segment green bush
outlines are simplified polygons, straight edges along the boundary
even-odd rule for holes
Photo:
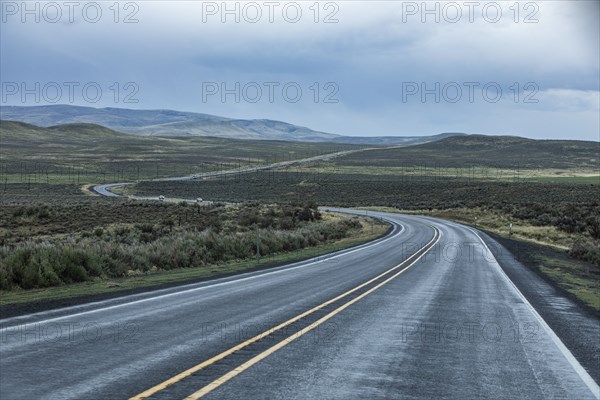
[[[569,252],[571,256],[572,256],[578,259],[592,263],[600,267],[600,242],[596,240],[576,240],[573,244]]]
[[[600,239],[600,217],[597,216],[588,218],[587,223],[588,231],[591,237],[595,239]]]

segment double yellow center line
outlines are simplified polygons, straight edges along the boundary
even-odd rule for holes
[[[186,400],[195,400],[204,396],[283,347],[319,326],[348,307],[389,282],[404,272],[415,264],[431,250],[440,239],[441,233],[437,228],[432,226],[434,233],[433,238],[426,244],[402,262],[368,281],[348,291],[286,321],[215,356],[131,398],[130,400],[140,400],[145,399],[161,391],[201,370],[262,339],[325,307],[342,299],[380,279],[396,271],[397,272],[370,289],[340,306],[315,322],[264,351],[222,376],[187,397]]]

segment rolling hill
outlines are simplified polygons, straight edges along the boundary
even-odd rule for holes
[[[227,168],[234,169],[240,167],[303,158],[345,150],[355,150],[364,146],[323,142],[299,142],[264,140],[245,140],[211,137],[188,136],[184,137],[153,137],[126,134],[95,124],[81,123],[42,127],[16,121],[0,121],[0,179],[9,182],[28,180],[31,175],[33,182],[51,181],[54,173],[56,182],[64,181],[66,174],[72,177],[74,173],[81,179],[84,174],[88,181],[103,182],[105,178],[134,180],[185,175]]]
[[[338,165],[387,167],[418,166],[463,168],[468,167],[512,168],[577,169],[598,170],[600,166],[600,143],[588,141],[562,140],[536,140],[510,136],[499,136],[470,135],[464,136],[449,137],[429,143],[407,147],[386,149],[379,149],[359,154],[352,154],[335,160]]]
[[[456,133],[449,133],[433,136],[425,136],[353,137],[315,131],[311,129],[283,122],[264,119],[234,119],[205,114],[167,110],[137,110],[117,108],[97,108],[68,105],[26,106],[0,106],[0,119],[18,121],[45,127],[64,124],[85,123],[101,125],[117,131],[144,136],[207,136],[238,139],[298,141],[309,142],[330,142],[356,144],[395,145],[411,145],[433,141],[448,136],[461,135]]]
[[[0,153],[3,163],[30,162],[79,164],[84,161],[88,163],[131,162],[188,164],[248,161],[255,162],[277,159],[282,160],[336,151],[358,149],[365,146],[335,142],[299,142],[264,140],[244,140],[198,136],[144,136],[122,133],[100,125],[88,123],[77,123],[43,127],[21,122],[0,120]],[[411,146],[383,148],[352,154],[336,159],[335,163],[340,166],[398,167],[405,166],[450,167],[462,167],[583,169],[597,171],[600,167],[600,142],[564,140],[536,140],[519,137],[472,135],[450,136],[438,135],[435,141]]]

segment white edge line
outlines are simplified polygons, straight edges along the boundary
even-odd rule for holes
[[[93,309],[51,318],[31,321],[31,323],[42,324],[99,312],[160,299],[215,287],[249,280],[307,267],[323,262],[325,260],[319,260],[304,264],[302,261],[279,267],[275,270],[267,271],[263,273],[249,272],[238,275],[239,279],[232,279],[225,282],[214,283],[179,291],[132,301],[128,301],[110,306]],[[335,257],[347,255],[379,245],[401,234],[405,229],[404,225],[398,222],[385,218],[389,222],[391,222],[394,228],[388,237],[380,239],[373,243],[358,246],[357,248],[349,250],[342,250],[332,253],[323,255],[327,260]],[[24,320],[36,316],[40,316],[49,313],[55,313],[63,311],[68,311],[69,307],[54,310],[8,318],[0,320],[0,324],[9,323],[15,321]],[[111,302],[119,299],[115,298],[93,303],[83,304],[75,307],[82,307],[100,305],[104,302]],[[0,333],[13,329],[19,325],[11,325],[0,329]],[[167,288],[163,291],[172,290],[172,288]],[[253,274],[250,276],[242,277],[248,274]],[[198,283],[193,283],[192,285],[198,285]],[[397,231],[399,225],[401,229]],[[143,295],[149,292],[139,294]],[[300,265],[292,266],[299,263]],[[228,279],[228,277],[222,279]]]
[[[524,303],[535,317],[576,372],[591,391],[594,396],[598,399],[600,399],[600,387],[573,355],[571,352],[541,316],[507,275],[498,262],[496,258],[480,235],[473,229],[462,224],[461,226],[469,230],[477,236],[494,259],[495,264],[501,275],[518,296]]]

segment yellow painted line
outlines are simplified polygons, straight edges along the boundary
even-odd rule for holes
[[[201,370],[248,346],[301,319],[343,298],[368,285],[401,267],[421,251],[429,246],[435,241],[439,240],[439,231],[434,227],[435,233],[433,238],[426,244],[402,262],[368,281],[344,293],[294,317],[260,334],[237,345],[187,370],[182,372],[163,382],[137,395],[130,398],[129,400],[143,400],[159,392]],[[401,271],[400,273],[407,269],[415,263],[431,249],[428,249],[408,267]]]
[[[185,400],[196,400],[204,396],[259,362],[320,325],[338,314],[345,309],[386,284],[413,266],[433,248],[433,246],[428,249],[410,264],[395,274],[375,286],[364,293],[349,301],[297,333],[292,335],[244,363],[217,379],[205,386],[201,389],[185,398]],[[439,234],[437,241],[441,236]]]

